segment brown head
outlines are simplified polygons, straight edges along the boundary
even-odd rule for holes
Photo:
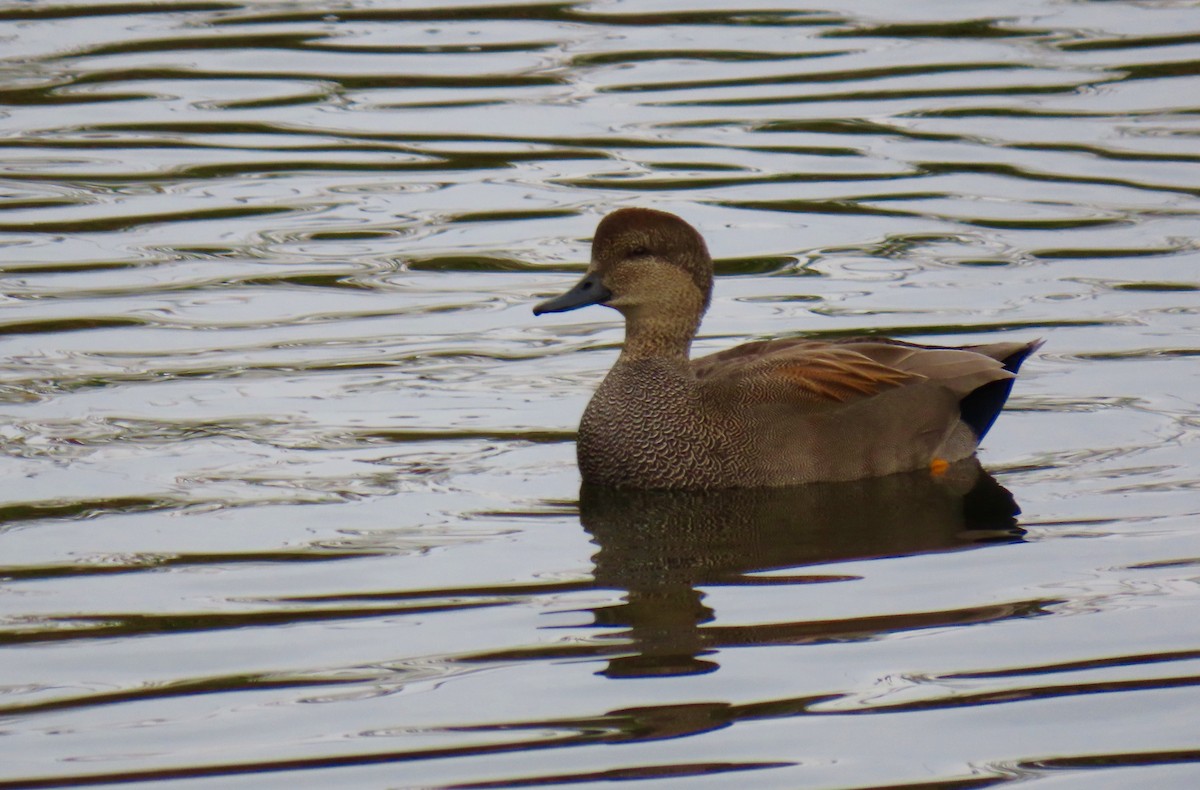
[[[645,208],[624,208],[609,214],[599,224],[593,240],[591,261],[586,275],[570,292],[535,306],[534,314],[566,311],[593,304],[601,304],[619,310],[627,320],[627,343],[637,335],[639,327],[654,334],[683,335],[686,343],[690,341],[709,302],[713,278],[713,265],[703,238],[685,221],[670,213]]]

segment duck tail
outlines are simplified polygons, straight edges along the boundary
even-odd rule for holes
[[[1014,380],[1022,364],[1030,355],[1044,344],[1044,339],[1036,339],[1011,350],[998,360],[1013,377],[990,382],[974,390],[960,401],[960,410],[961,418],[971,429],[980,442],[990,429],[1002,410],[1010,394]]]

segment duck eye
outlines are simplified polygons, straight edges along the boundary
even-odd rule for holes
[[[637,246],[628,251],[628,257],[641,257],[649,255],[650,253],[649,249],[644,246]]]

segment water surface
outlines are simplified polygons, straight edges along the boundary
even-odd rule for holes
[[[652,787],[982,787],[1020,781],[1056,788],[1195,787],[1200,780],[1200,475],[1200,232],[1200,9],[1193,2],[879,2],[723,4],[691,0],[572,3],[236,3],[0,2],[0,788],[174,783],[191,787],[598,787],[621,779]],[[572,440],[580,411],[620,347],[618,316],[600,308],[534,320],[531,305],[577,279],[597,220],[620,205],[675,210],[703,231],[718,262],[717,294],[695,349],[703,353],[759,337],[880,333],[940,344],[1045,337],[980,456],[989,473],[749,497],[631,496],[580,490]]]

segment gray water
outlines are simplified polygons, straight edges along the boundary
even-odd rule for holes
[[[194,787],[594,787],[975,788],[1019,781],[1048,789],[1200,786],[1200,6],[1195,2],[1057,2],[1033,0],[723,4],[693,0],[563,3],[8,2],[0,19],[0,788],[148,784]],[[529,307],[577,279],[597,220],[613,208],[638,205],[676,211],[706,234],[721,275],[697,353],[767,336],[886,334],[937,344],[1045,337],[980,455],[995,482],[898,480],[749,497],[608,496],[580,490],[572,437],[581,410],[620,347],[619,317],[601,308],[534,319]]]

